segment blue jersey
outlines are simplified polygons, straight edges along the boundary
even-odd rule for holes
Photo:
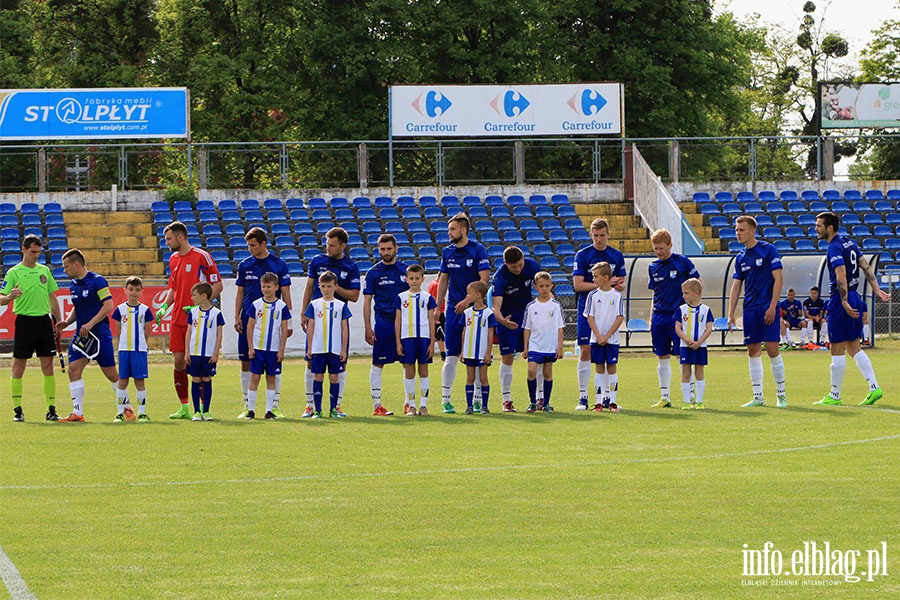
[[[242,316],[248,318],[252,316],[252,306],[253,302],[263,297],[259,280],[261,276],[268,272],[273,273],[279,277],[279,287],[291,286],[291,281],[286,262],[271,253],[264,259],[258,259],[252,256],[240,262],[237,269],[236,285],[244,288],[244,295],[242,305]],[[281,289],[276,294],[276,298],[281,298]]]
[[[664,260],[655,260],[648,267],[649,278],[647,287],[653,291],[653,311],[652,318],[654,322],[660,323],[674,322],[678,308],[684,303],[681,286],[687,279],[700,277],[699,273],[691,260],[683,255],[673,253],[670,257]]]
[[[803,306],[810,317],[815,317],[821,315],[825,309],[825,303],[820,295],[814,302],[810,297],[803,301]]]
[[[845,266],[845,271],[848,291],[857,291],[860,271],[859,264],[862,254],[855,241],[845,236],[835,235],[827,247],[827,263],[830,280],[830,296],[840,295],[837,285],[837,279],[835,273],[835,269],[840,266]]]
[[[326,271],[332,271],[338,278],[337,285],[343,289],[360,290],[360,273],[356,263],[345,254],[341,259],[336,260],[331,258],[326,254],[321,254],[310,260],[307,276],[313,279],[314,284],[312,300],[322,297],[318,282],[319,275]],[[343,301],[349,301],[336,292],[335,297]]]
[[[608,262],[612,268],[613,277],[626,277],[624,254],[608,245],[604,250],[597,250],[592,244],[582,248],[576,253],[573,276],[582,276],[585,282],[593,284],[593,276],[590,267],[599,262]],[[577,296],[578,302],[578,314],[582,315],[587,297],[590,292],[579,292]]]
[[[409,289],[406,279],[406,264],[401,262],[388,265],[381,260],[366,273],[363,295],[373,296],[373,306],[376,323],[388,323],[393,325],[395,318],[395,301],[399,294]]]
[[[76,312],[76,328],[79,329],[99,313],[105,302],[112,302],[112,298],[107,281],[101,276],[93,272],[88,271],[82,279],[73,279],[70,284],[71,301]],[[103,335],[112,337],[108,318],[95,325],[92,330],[93,334],[99,337]]]
[[[523,270],[517,276],[510,272],[508,265],[504,264],[499,267],[493,277],[492,293],[494,297],[502,297],[503,299],[500,309],[501,314],[507,317],[514,317],[518,320],[524,318],[525,308],[533,299],[532,289],[534,275],[542,270],[538,262],[531,258],[525,258]]]
[[[784,316],[787,318],[799,319],[803,317],[803,307],[800,301],[796,298],[791,302],[786,298],[779,302],[778,306]]]
[[[448,274],[448,287],[447,312],[452,311],[457,303],[463,300],[467,296],[466,288],[470,283],[481,280],[481,271],[490,269],[490,261],[485,247],[475,241],[468,241],[466,245],[458,248],[454,243],[443,249],[440,272]]]
[[[774,246],[764,241],[758,241],[753,248],[745,248],[739,252],[735,260],[735,270],[733,278],[744,281],[744,295],[743,310],[767,310],[772,298],[774,279],[772,272],[782,269],[782,264],[780,256]]]

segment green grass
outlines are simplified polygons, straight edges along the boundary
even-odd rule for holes
[[[440,415],[437,396],[429,418],[372,418],[368,390],[368,363],[360,359],[351,363],[344,421],[235,422],[240,406],[236,363],[223,364],[215,380],[214,423],[174,422],[170,366],[152,366],[148,407],[153,423],[115,425],[113,394],[95,367],[87,370],[86,424],[46,424],[36,364],[26,371],[25,424],[14,424],[5,393],[0,424],[0,545],[38,598],[598,598],[891,597],[900,593],[899,523],[900,519],[900,399],[897,348],[870,351],[886,397],[873,408],[856,408],[866,385],[850,360],[843,393],[855,406],[828,408],[810,406],[828,391],[828,353],[786,354],[790,409],[741,409],[749,395],[746,356],[738,351],[715,351],[710,359],[705,413],[647,408],[657,398],[655,360],[647,354],[625,353],[620,368],[620,414],[575,413],[575,360],[557,363],[553,414]],[[790,555],[807,541],[864,552],[856,571],[865,570],[865,550],[888,544],[888,576],[834,587],[775,587],[771,577],[743,577],[743,544],[759,549],[771,540],[790,566]],[[285,366],[282,408],[290,418],[301,414],[302,364],[291,362]],[[402,387],[399,366],[385,369],[385,404],[399,413]],[[524,390],[524,362],[517,361],[515,390]],[[492,403],[499,410],[499,388],[493,368]],[[766,396],[774,401],[770,372],[766,365]],[[440,366],[431,371],[436,397],[439,392]],[[764,589],[741,584],[748,580],[768,583]],[[68,401],[59,400],[60,414],[68,413]],[[798,582],[825,578],[781,577]]]

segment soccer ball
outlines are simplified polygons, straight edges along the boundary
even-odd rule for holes
[[[124,414],[126,422],[127,421],[135,421],[135,414],[131,406],[127,405],[124,410]]]

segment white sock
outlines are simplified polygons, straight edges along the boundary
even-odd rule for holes
[[[595,372],[594,377],[595,400],[595,404],[602,404],[604,390],[603,383],[603,374]]]
[[[404,382],[405,398],[405,404],[415,406],[415,385],[416,381],[415,378],[409,379],[404,377],[403,384]]]
[[[337,404],[340,408],[343,399],[345,387],[346,387],[347,373],[346,369],[341,373],[339,375],[339,384]]]
[[[240,371],[240,382],[245,409],[247,409],[248,395],[251,377],[252,375],[250,371]]]
[[[874,369],[870,360],[864,351],[862,350],[855,355],[854,359],[858,368],[869,384],[869,390],[872,391],[879,387],[878,383],[875,376]]]
[[[447,356],[446,360],[442,368],[442,402],[446,403],[451,401],[451,394],[457,371],[459,360],[459,356]]]
[[[828,331],[827,321],[823,320],[820,325],[820,338],[823,342],[828,340],[828,339],[827,335]]]
[[[420,387],[420,408],[427,407],[427,402],[430,391],[430,377],[420,377],[419,385]]]
[[[814,338],[814,323],[811,319],[807,323],[806,332],[808,341],[811,343]]]
[[[248,390],[248,394],[247,409],[251,411],[255,411],[255,406],[258,394],[257,390]]]
[[[671,367],[671,359],[667,357],[658,359],[658,365],[657,369],[659,386],[662,400],[670,401]]]
[[[280,397],[280,392],[282,376],[280,373],[275,376],[275,382],[274,395],[272,409],[278,409],[279,405]]]
[[[138,404],[138,414],[145,414],[146,408],[147,391],[146,390],[136,390],[136,397]]]
[[[833,355],[830,368],[831,382],[831,390],[830,394],[834,399],[839,400],[841,399],[841,390],[846,368],[846,359],[845,355]]]
[[[776,389],[776,393],[779,395],[784,395],[786,391],[785,372],[783,357],[780,355],[770,359],[771,372],[775,381]]]
[[[116,388],[117,408],[117,414],[123,414],[125,409],[127,397],[127,389],[120,389]]]
[[[681,388],[683,399],[684,404],[690,404],[691,392],[691,386],[690,382],[681,382]]]
[[[785,340],[787,344],[791,344],[792,342],[791,335],[791,331],[790,329],[786,329],[785,336]]]
[[[618,373],[611,374],[607,373],[607,387],[610,404],[617,404]]]
[[[476,380],[474,384],[474,388],[473,401],[480,404],[482,403],[482,394],[480,377],[476,376]]]
[[[800,333],[801,341],[801,345],[805,345],[806,344],[807,334],[807,328],[801,328]]]
[[[305,390],[306,402],[308,406],[314,406],[313,393],[313,389],[314,375],[310,369],[308,364],[305,369],[304,377],[305,385]]]
[[[705,380],[697,380],[695,383],[696,390],[695,397],[696,402],[698,405],[703,403],[703,399],[705,390]]]
[[[870,341],[870,325],[868,324],[864,324],[863,327],[863,339],[866,343]]]
[[[382,383],[383,367],[380,367],[373,364],[371,367],[369,377],[370,381],[371,393],[374,409],[381,405],[382,393]]]
[[[763,371],[762,356],[757,357],[749,357],[749,368],[751,384],[754,399],[763,399]]]
[[[536,383],[537,387],[536,394],[536,401],[539,403],[544,400],[543,395],[543,391],[544,379],[542,366],[539,366],[536,376]]]
[[[276,389],[266,389],[266,412],[271,412],[274,407],[276,393]]]
[[[73,404],[73,412],[77,415],[83,415],[83,401],[85,393],[85,385],[83,379],[76,381],[69,383],[71,397]]]
[[[588,388],[592,366],[591,362],[579,359],[577,367],[577,378],[579,389],[579,401],[584,400],[586,401],[588,397]]]
[[[513,377],[513,366],[504,364],[501,362],[499,369],[499,377],[502,396],[502,401],[505,402],[511,401],[511,392]]]

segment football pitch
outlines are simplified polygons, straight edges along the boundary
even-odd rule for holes
[[[12,598],[562,598],[883,598],[900,596],[900,349],[896,341],[869,352],[886,396],[873,407],[856,407],[867,391],[864,380],[849,359],[842,407],[811,406],[829,391],[829,353],[786,352],[789,408],[740,408],[750,397],[746,355],[738,351],[711,351],[704,411],[682,411],[676,370],[672,409],[649,409],[658,396],[655,358],[646,353],[622,352],[618,414],[576,413],[575,359],[556,363],[552,414],[525,414],[524,361],[517,361],[513,393],[519,414],[501,414],[496,367],[491,367],[493,415],[440,415],[440,361],[432,366],[431,417],[372,417],[366,359],[351,360],[344,419],[303,420],[303,365],[298,360],[285,363],[281,407],[288,420],[237,422],[241,406],[237,362],[223,362],[214,381],[213,422],[169,421],[175,409],[170,362],[152,364],[147,407],[153,422],[114,424],[114,395],[96,367],[87,368],[86,423],[45,423],[38,366],[31,362],[25,376],[25,423],[13,423],[8,393],[4,391],[0,436],[0,570]],[[385,368],[384,405],[400,414],[402,405],[402,373],[397,365]],[[58,411],[65,416],[70,410],[64,379],[57,373]],[[463,405],[463,368],[457,376],[454,404]],[[765,358],[766,398],[774,405],[775,393]]]

